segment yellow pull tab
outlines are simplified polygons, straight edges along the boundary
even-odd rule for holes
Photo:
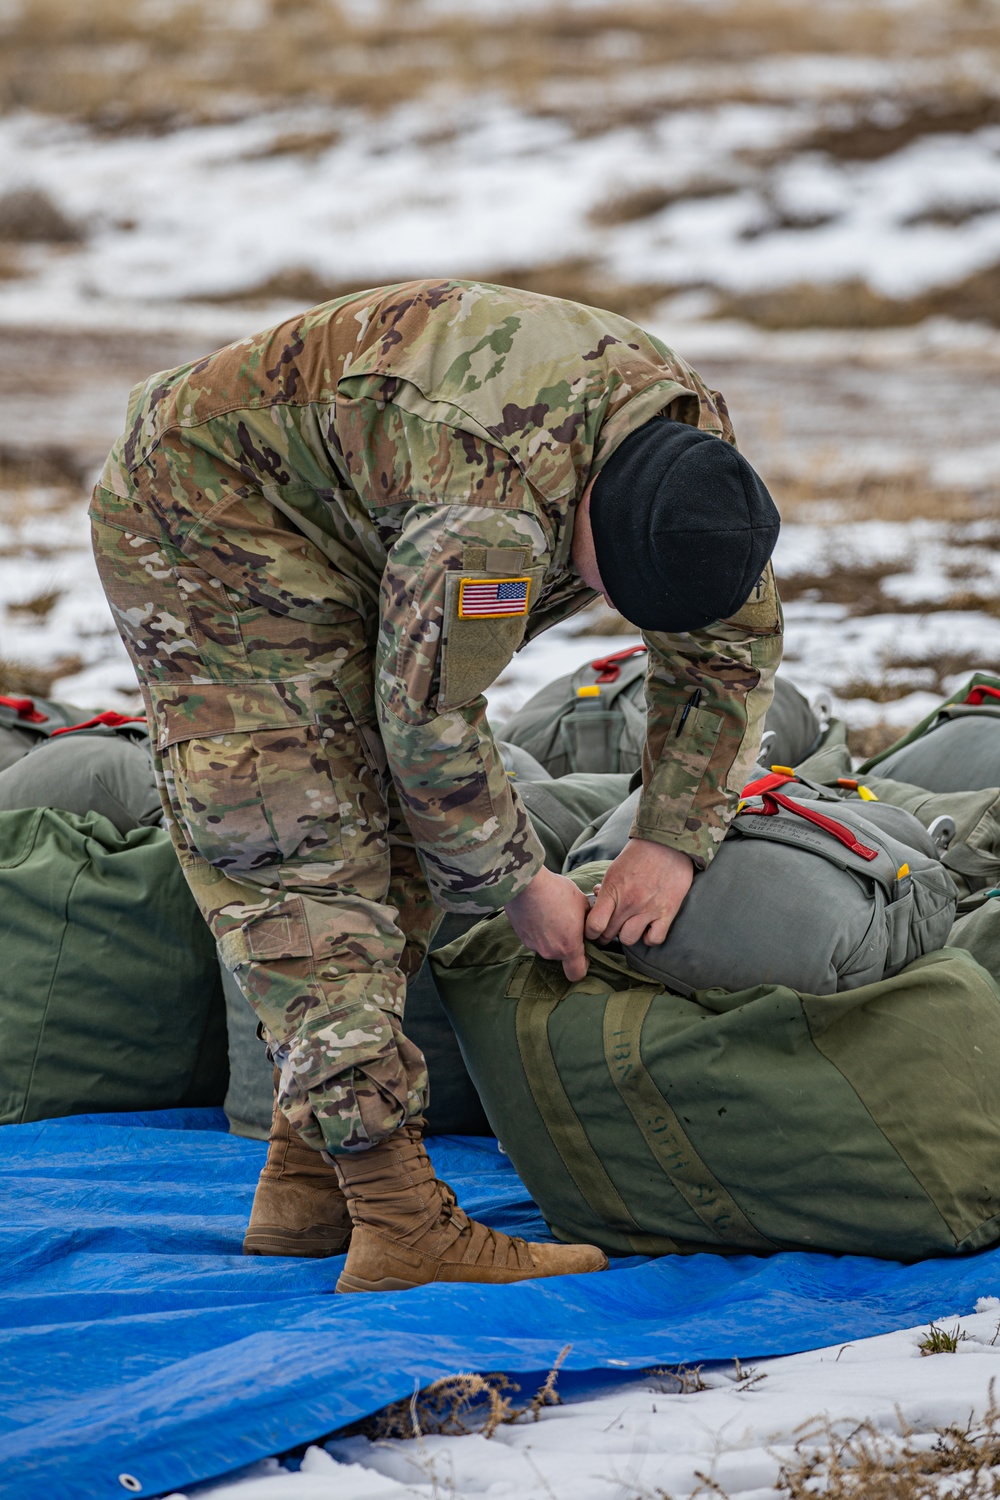
[[[794,775],[794,768],[788,766],[778,765],[773,765],[769,768],[771,772],[781,774]]]
[[[586,699],[599,698],[601,691],[599,684],[580,686],[577,690],[577,697]]]
[[[862,800],[868,802],[877,802],[879,799],[869,788],[859,783],[857,789],[858,797]]]
[[[904,862],[899,868],[897,872],[897,880],[902,880],[910,875],[910,867],[908,863]]]

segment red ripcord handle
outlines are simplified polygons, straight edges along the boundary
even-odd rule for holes
[[[765,815],[774,815],[781,807],[829,833],[851,851],[868,861],[876,860],[879,852],[861,843],[851,829],[806,805],[793,802],[783,794],[774,790],[767,790],[760,793],[764,806],[762,810]],[[752,812],[756,809],[743,809]]]
[[[980,685],[972,689],[964,701],[963,706],[980,706],[986,698],[1000,699],[1000,689],[984,685]]]
[[[51,738],[101,726],[112,728],[117,728],[134,723],[146,723],[145,716],[128,716],[112,710],[108,710],[100,713],[90,719],[79,724],[61,727],[52,732]]]
[[[645,645],[634,646],[595,660],[590,663],[591,667],[599,672],[598,682],[602,684],[609,684],[617,681],[620,675],[621,663],[641,653],[645,653],[647,649]]]
[[[49,716],[37,709],[33,699],[29,697],[17,697],[0,695],[0,705],[12,709],[22,721],[30,723],[47,723]]]

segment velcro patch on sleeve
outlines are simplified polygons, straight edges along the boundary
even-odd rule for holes
[[[502,618],[527,615],[531,580],[527,577],[486,579],[476,578],[463,578],[460,582],[458,608],[458,618],[463,619],[479,619]]]

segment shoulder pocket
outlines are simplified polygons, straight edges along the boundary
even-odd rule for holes
[[[492,684],[506,666],[524,638],[530,608],[537,597],[545,569],[537,566],[503,576],[473,569],[450,573],[445,581],[445,613],[440,661],[440,683],[437,707],[444,711],[471,703]],[[516,607],[519,613],[503,613]]]
[[[767,566],[755,585],[750,597],[738,612],[723,623],[728,625],[742,627],[752,634],[779,634],[782,627],[781,611],[772,566],[769,561]]]

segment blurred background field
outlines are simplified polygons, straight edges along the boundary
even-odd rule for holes
[[[862,752],[916,720],[973,665],[1000,665],[1000,6],[997,0],[700,0],[610,4],[579,0],[224,0],[4,0],[0,7],[0,688],[48,687],[81,703],[125,703],[134,687],[86,554],[85,495],[136,380],[343,291],[414,276],[467,275],[615,308],[657,330],[727,396],[742,447],[773,487],[786,519],[778,560],[788,615],[788,673],[805,685],[831,684]],[[590,648],[590,637],[625,626],[600,613],[527,651],[494,694],[498,711]]]

